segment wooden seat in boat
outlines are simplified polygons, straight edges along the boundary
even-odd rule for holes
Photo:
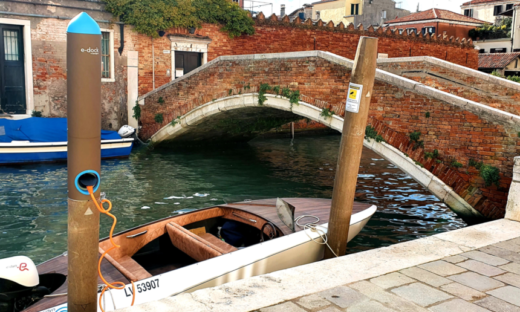
[[[144,279],[151,277],[153,276],[138,263],[135,260],[128,256],[124,256],[117,260],[116,260],[107,254],[104,258],[107,260],[116,268],[127,278],[131,281],[135,282]],[[98,249],[102,255],[105,251],[101,248]]]
[[[203,261],[237,250],[236,248],[220,240],[214,236],[208,233],[203,234],[204,237],[194,234],[183,227],[173,222],[171,222],[166,225],[166,229],[174,246],[185,253],[189,256],[197,261]]]

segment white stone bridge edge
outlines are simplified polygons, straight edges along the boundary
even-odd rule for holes
[[[445,203],[460,216],[470,218],[484,218],[481,214],[471,206],[450,187],[427,170],[417,165],[414,161],[399,150],[388,144],[383,142],[379,143],[374,140],[369,141],[365,140],[364,146],[374,151],[408,174],[415,180],[426,188]],[[194,109],[181,117],[174,126],[170,123],[162,128],[150,138],[153,145],[165,140],[170,140],[188,131],[190,126],[194,126],[203,122],[212,115],[226,111],[248,107],[259,107],[257,93],[251,93],[222,98],[202,105]],[[289,100],[280,96],[265,94],[268,99],[262,107],[273,108],[286,111],[291,111],[295,114],[302,116],[321,123],[335,130],[342,132],[343,126],[343,118],[333,115],[332,118],[325,118],[321,115],[322,109],[301,101],[296,105],[291,106]]]

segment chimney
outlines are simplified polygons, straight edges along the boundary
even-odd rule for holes
[[[280,16],[282,19],[285,15],[285,5],[283,4],[281,4],[280,11]]]

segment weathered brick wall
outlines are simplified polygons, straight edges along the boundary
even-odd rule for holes
[[[487,105],[513,114],[520,115],[520,91],[503,84],[490,80],[483,79],[479,77],[451,69],[427,62],[393,62],[391,63],[382,63],[378,64],[378,68],[394,73],[413,80],[442,91],[462,97],[466,99]]]
[[[285,21],[278,21],[274,18],[266,19],[261,16],[255,20],[255,34],[231,39],[227,33],[220,31],[221,25],[203,24],[202,28],[196,30],[196,36],[208,37],[212,39],[208,52],[208,62],[223,55],[235,55],[320,50],[329,52],[352,59],[354,59],[360,36],[375,36],[379,38],[379,53],[386,53],[391,57],[432,56],[475,69],[478,67],[478,51],[474,50],[472,43],[460,40],[441,39],[440,37],[419,36],[394,33],[389,29],[375,31],[371,28],[367,30],[357,29],[352,25],[346,28],[341,24],[335,27],[330,24],[319,23],[319,25],[302,24],[299,18],[292,23]],[[165,36],[154,40],[156,80],[155,87],[159,87],[164,82],[169,81],[170,77],[165,77],[166,70],[171,68],[171,55],[162,52],[171,47],[167,34],[189,34],[186,29],[173,28],[169,30]],[[139,94],[143,95],[152,90],[152,65],[151,38],[137,34],[139,44],[137,48],[140,54]]]
[[[520,150],[518,146],[519,139],[514,129],[501,126],[455,106],[387,83],[376,82],[370,110],[370,122],[389,143],[402,151],[434,173],[488,218],[503,217],[508,187],[511,181],[512,159]],[[247,85],[253,86],[249,92],[256,91],[261,83],[284,86],[301,92],[301,100],[318,107],[331,109],[342,117],[344,113],[344,102],[347,94],[351,71],[345,67],[332,63],[320,58],[306,58],[302,59],[288,59],[233,61],[222,61],[160,91],[146,98],[141,119],[143,126],[141,134],[146,139],[178,116],[183,115],[198,106],[229,95],[229,89],[235,95]],[[500,189],[495,186],[486,187],[476,171],[467,167],[470,158],[498,167],[502,173]],[[414,131],[421,131],[425,147],[412,150],[408,135]],[[438,149],[444,164],[424,159],[424,152]],[[454,159],[465,165],[458,169],[449,166]],[[164,122],[159,125],[153,118],[159,113],[163,114]],[[160,96],[165,100],[164,104],[157,103]],[[430,112],[430,118],[425,117],[426,112]]]
[[[34,86],[34,100],[35,110],[42,111],[44,117],[66,117],[67,107],[66,42],[66,30],[69,20],[48,19],[38,18],[31,21],[35,24],[31,32],[33,62]],[[117,50],[120,45],[120,36],[119,27],[114,26],[114,54],[115,82],[102,82],[102,128],[109,130],[118,130],[126,121],[127,112],[126,105],[126,53],[121,56]],[[102,28],[110,28],[110,25],[101,25]]]

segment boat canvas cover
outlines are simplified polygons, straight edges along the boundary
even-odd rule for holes
[[[48,142],[67,142],[67,118],[47,118],[33,117],[25,119],[15,120],[0,119],[0,143],[9,143],[13,141]],[[101,140],[117,140],[121,138],[116,131],[101,130]]]

